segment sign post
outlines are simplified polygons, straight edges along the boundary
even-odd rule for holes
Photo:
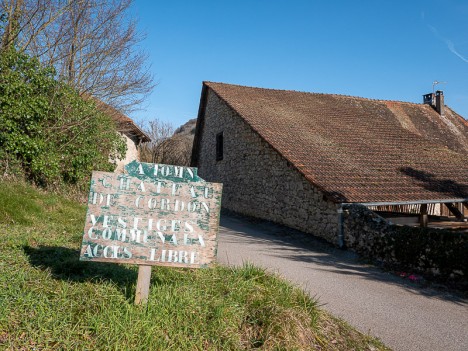
[[[80,260],[91,261],[136,264],[140,265],[135,300],[136,304],[145,303],[148,299],[151,265],[174,267],[199,268],[208,266],[215,260],[217,244],[216,239],[219,223],[222,185],[217,183],[209,183],[198,177],[196,168],[157,164],[142,163],[135,161],[125,166],[127,174],[120,174],[105,172],[93,172],[88,200],[88,206],[81,250]]]
[[[135,298],[135,304],[137,305],[142,304],[146,304],[149,294],[151,271],[152,266],[146,265],[139,265],[138,277],[137,282]]]

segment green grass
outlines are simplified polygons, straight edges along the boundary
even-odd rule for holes
[[[147,306],[137,306],[133,304],[138,267],[79,261],[79,251],[85,215],[85,207],[57,195],[42,192],[27,185],[0,182],[0,350],[244,350],[257,348],[263,350],[386,350],[384,346],[377,341],[356,331],[343,322],[318,309],[317,302],[295,287],[261,269],[248,264],[240,268],[217,266],[211,269],[193,270],[157,267],[153,269],[149,300]]]

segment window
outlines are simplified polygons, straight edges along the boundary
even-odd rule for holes
[[[224,160],[223,159],[223,132],[216,134],[216,161]]]

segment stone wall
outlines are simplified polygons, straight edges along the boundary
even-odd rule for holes
[[[464,286],[468,287],[468,234],[446,230],[395,225],[361,205],[348,205],[344,207],[343,226],[344,237],[346,246],[363,256],[381,261],[385,266],[419,273],[427,277],[431,277],[438,280],[455,282]]]
[[[336,204],[325,200],[323,194],[309,182],[278,153],[256,133],[212,91],[208,90],[203,131],[201,135],[198,163],[199,175],[208,181],[223,183],[223,193],[222,206],[237,213],[273,221],[323,238],[332,243],[337,244],[338,217]],[[223,132],[223,159],[216,162],[216,134]]]
[[[124,170],[124,166],[134,160],[139,160],[138,138],[135,137],[126,133],[120,133],[123,138],[125,139],[127,148],[126,154],[124,159],[116,161],[117,166],[114,172],[118,173],[122,173]]]

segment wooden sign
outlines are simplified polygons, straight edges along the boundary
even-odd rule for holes
[[[158,164],[141,163],[134,161],[125,167],[127,174],[122,174],[103,172],[93,172],[92,177],[81,251],[80,260],[91,261],[198,268],[207,266],[215,260],[217,245],[216,237],[218,231],[222,184],[209,183],[198,177],[196,168]]]

